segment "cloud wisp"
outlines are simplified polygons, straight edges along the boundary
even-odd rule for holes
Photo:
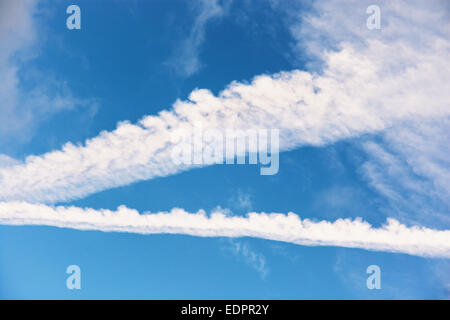
[[[394,213],[405,221],[415,224],[419,223],[439,227],[450,228],[450,216],[448,215],[450,202],[450,159],[447,152],[450,141],[450,135],[448,131],[450,123],[450,117],[445,117],[436,121],[429,122],[423,121],[406,124],[388,131],[382,135],[382,143],[370,141],[364,144],[364,149],[370,157],[362,166],[362,172],[370,185],[389,200],[390,206],[385,209],[392,217]]]
[[[68,85],[63,81],[53,76],[51,70],[46,70],[45,75],[39,70],[32,67],[32,60],[37,57],[43,42],[39,40],[38,34],[43,33],[36,16],[39,11],[39,0],[9,1],[0,1],[0,146],[8,145],[8,141],[28,141],[40,124],[59,112],[72,110],[83,107],[89,107],[90,113],[96,109],[96,101],[92,99],[82,99],[73,95]]]
[[[242,241],[237,241],[230,237],[229,245],[223,248],[229,251],[238,258],[241,259],[248,265],[256,271],[257,271],[262,279],[266,278],[270,271],[269,267],[267,266],[267,262],[266,257],[262,254],[255,251],[246,243]]]
[[[211,20],[221,18],[227,13],[230,2],[229,0],[222,2],[218,0],[198,0],[193,2],[195,7],[198,7],[198,11],[193,25],[188,36],[184,39],[171,59],[166,63],[173,68],[177,74],[184,77],[189,77],[196,73],[202,66],[199,56],[200,52],[200,48],[205,39],[206,26]]]

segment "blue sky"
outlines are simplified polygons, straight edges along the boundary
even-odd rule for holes
[[[205,1],[37,1],[0,1],[0,121],[0,298],[5,299],[442,299],[450,298],[450,247],[448,127],[449,117],[449,8],[445,1],[379,2],[382,29],[369,30],[366,25],[368,2],[360,1]],[[259,165],[224,165],[181,167],[169,165],[165,147],[153,147],[153,143],[170,144],[171,126],[191,125],[199,116],[205,125],[221,128],[275,128],[280,130],[279,171],[274,175],[260,175]],[[141,223],[129,209],[143,214],[168,212],[175,207],[193,215],[203,209],[207,214],[219,212],[228,218],[246,218],[248,213],[292,213],[314,224],[300,235],[276,227],[278,222],[287,228],[297,221],[275,219],[256,236],[246,233],[243,219],[227,232],[248,235],[243,237],[224,237],[223,227],[190,225],[186,216],[177,216],[182,226],[171,234]],[[66,29],[66,8],[73,3],[81,8],[81,30]],[[70,265],[80,265],[82,290],[66,289],[66,269]],[[377,264],[381,270],[381,290],[368,290],[366,267]],[[164,122],[155,135],[141,120]],[[123,222],[114,222],[115,209],[126,205]],[[399,222],[401,227],[384,228],[389,218]],[[220,122],[211,115],[223,112],[228,116]],[[141,157],[148,161],[137,165],[132,160]],[[210,113],[205,116],[195,111],[202,108]],[[88,231],[80,228],[78,213]],[[206,231],[213,237],[197,237]],[[111,227],[127,232],[108,232]],[[85,142],[94,138],[100,144]]]

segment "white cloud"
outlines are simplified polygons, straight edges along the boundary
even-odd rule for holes
[[[12,54],[19,50],[28,46],[33,42],[36,35],[32,19],[32,16],[36,8],[36,0],[26,0],[22,1],[0,1],[0,63],[3,65],[9,62]]]
[[[200,47],[203,43],[205,39],[205,30],[207,25],[210,21],[224,16],[227,12],[230,0],[225,1],[222,3],[218,0],[198,0],[192,2],[198,11],[193,25],[188,36],[184,39],[175,53],[172,58],[168,61],[168,65],[172,66],[179,75],[186,77],[193,76],[202,66],[199,56]]]
[[[450,59],[449,41],[450,37],[450,3],[444,0],[378,1],[363,0],[329,1],[315,1],[313,13],[294,15],[297,20],[292,23],[291,31],[296,41],[296,48],[299,53],[307,51],[317,61],[313,65],[316,69],[323,63],[324,47],[328,50],[339,50],[349,44],[359,52],[364,52],[367,59],[384,61],[385,69],[404,69],[412,81],[397,88],[389,72],[382,72],[386,77],[380,79],[380,87],[396,88],[398,98],[403,100],[402,106],[408,108],[412,105],[409,94],[403,95],[407,91],[416,91],[427,92],[420,104],[422,109],[426,109],[435,102],[434,89],[418,78],[416,63],[424,63],[428,66],[419,71],[431,76],[428,84],[440,78],[437,60]],[[449,207],[450,201],[450,173],[449,169],[450,159],[447,151],[450,140],[448,129],[450,122],[449,112],[441,109],[439,117],[421,117],[394,122],[380,133],[382,140],[365,142],[364,147],[369,157],[362,169],[363,173],[371,185],[389,200],[390,206],[381,209],[389,216],[394,216],[415,224],[419,223],[442,228],[450,227]],[[377,4],[381,10],[381,30],[370,30],[364,26],[368,16],[365,10],[371,4]],[[442,77],[446,84],[438,89],[443,93],[440,107],[449,110],[450,94],[448,88],[449,78]],[[380,42],[393,49],[382,53],[371,46],[371,42]],[[372,101],[383,103],[396,110],[400,104],[390,103],[382,95]],[[429,51],[436,46],[443,45],[445,49],[439,53],[434,54]],[[363,82],[362,90],[367,90],[371,86]],[[403,54],[398,52],[396,48],[402,48]]]
[[[22,53],[24,49],[30,48],[34,44],[36,35],[32,17],[36,7],[36,1],[30,0],[28,1],[1,1],[0,4],[0,101],[0,134],[4,134],[7,132],[17,130],[19,116],[15,110],[19,102],[20,94],[18,86],[19,81],[18,76],[18,61],[28,58],[26,54],[17,56],[17,53]],[[27,118],[26,114],[21,116]]]
[[[251,194],[240,189],[237,189],[237,190],[228,201],[229,206],[232,208],[236,208],[242,210],[251,211],[253,206],[252,202],[252,198]]]
[[[53,78],[48,70],[43,73],[30,67],[31,60],[38,56],[42,43],[40,35],[43,31],[36,20],[36,16],[39,9],[38,0],[26,0],[22,1],[0,1],[0,145],[8,144],[9,141],[27,141],[41,122],[45,121],[54,114],[61,111],[74,109],[80,106],[96,107],[93,101],[74,97],[66,84]],[[28,82],[25,89],[23,78],[18,74],[22,73],[26,76]]]
[[[312,2],[312,10],[307,11],[302,10],[291,12],[289,21],[292,35],[296,41],[295,45],[298,55],[304,55],[307,51],[313,59],[322,60],[324,52],[341,48],[343,44],[350,44],[358,50],[365,50],[368,41],[380,41],[386,44],[401,44],[410,48],[411,52],[426,52],[429,45],[440,39],[448,42],[448,38],[450,30],[450,8],[447,0],[431,0],[427,1],[421,0],[398,1],[380,0],[375,2],[371,0],[324,0]],[[381,8],[381,30],[369,30],[366,26],[367,17],[371,16],[365,12],[368,7],[375,4]],[[380,58],[385,60],[388,66],[395,64],[401,66],[403,56],[397,54],[394,49],[388,55]],[[373,51],[372,56],[378,53]],[[392,63],[388,62],[393,59]]]
[[[8,225],[43,225],[84,230],[91,230],[125,232],[144,234],[166,233],[171,234],[181,234],[204,237],[252,237],[312,246],[336,246],[402,253],[430,257],[450,257],[450,231],[435,230],[422,227],[408,227],[393,219],[388,219],[387,224],[379,228],[375,228],[360,219],[353,220],[345,219],[340,219],[333,222],[324,221],[316,222],[306,219],[302,220],[294,213],[285,214],[269,213],[249,213],[247,217],[227,215],[218,210],[209,215],[201,210],[196,213],[189,213],[181,209],[174,209],[169,212],[139,214],[138,211],[121,206],[117,211],[88,209],[61,206],[55,207],[39,204],[32,204],[21,202],[0,203],[0,223]]]
[[[62,150],[27,158],[23,165],[0,170],[0,200],[23,200],[35,202],[57,202],[79,198],[98,191],[160,176],[164,176],[192,168],[185,165],[175,165],[170,157],[174,144],[171,139],[176,131],[182,128],[188,132],[200,125],[205,129],[214,128],[223,129],[280,128],[280,147],[282,151],[305,145],[321,145],[343,139],[380,131],[411,120],[438,119],[450,115],[449,100],[450,67],[448,60],[450,53],[449,29],[431,34],[426,27],[436,29],[435,25],[445,26],[445,16],[440,15],[439,6],[405,10],[400,6],[392,6],[384,10],[386,40],[381,35],[359,39],[353,43],[341,42],[337,51],[331,51],[323,54],[324,68],[320,74],[295,70],[274,75],[260,75],[249,84],[234,82],[216,97],[207,90],[194,90],[187,101],[177,101],[171,111],[162,111],[159,115],[146,117],[137,124],[121,123],[114,132],[105,132],[81,145],[66,144]],[[409,18],[413,24],[421,22],[422,28],[416,30],[417,39],[422,40],[420,30],[424,29],[427,36],[423,47],[415,46],[407,30]],[[396,32],[386,31],[389,25],[394,25]],[[360,27],[365,28],[365,19]],[[433,20],[421,19],[425,16]]]

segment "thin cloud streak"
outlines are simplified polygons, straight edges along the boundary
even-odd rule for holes
[[[202,65],[199,57],[200,53],[200,48],[205,39],[206,27],[211,20],[217,19],[223,17],[227,12],[231,1],[227,0],[222,3],[217,0],[197,0],[197,4],[193,0],[195,6],[199,9],[193,25],[188,36],[184,39],[171,59],[166,63],[173,68],[177,74],[184,77],[190,77],[201,69]]]
[[[18,1],[0,0],[0,148],[13,146],[9,142],[14,141],[18,143],[29,141],[39,126],[57,113],[79,109],[86,109],[90,115],[96,112],[98,102],[94,99],[87,99],[76,97],[65,82],[54,75],[51,70],[42,71],[31,66],[33,59],[39,56],[40,50],[44,43],[39,36],[45,33],[36,17],[41,2],[37,0],[26,0]],[[28,79],[24,82],[24,77],[20,75],[24,69]]]
[[[423,227],[408,227],[393,219],[388,219],[384,226],[375,228],[361,219],[339,219],[334,222],[323,221],[317,222],[306,219],[302,220],[299,216],[293,213],[284,214],[274,213],[259,213],[251,212],[246,217],[230,215],[218,210],[208,215],[205,211],[201,210],[196,213],[189,213],[182,209],[176,208],[169,212],[149,213],[141,214],[137,211],[123,206],[119,207],[117,211],[88,209],[60,206],[56,207],[39,204],[33,204],[22,202],[12,202],[8,203],[0,203],[0,223],[6,225],[42,225],[83,230],[95,230],[109,232],[125,232],[143,234],[180,234],[203,237],[253,237],[310,246],[334,246],[401,253],[429,257],[450,257],[450,230],[435,230]]]

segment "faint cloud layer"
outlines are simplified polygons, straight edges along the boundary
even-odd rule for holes
[[[13,1],[3,0],[0,3],[0,145],[12,139],[16,142],[29,140],[39,124],[48,119],[53,115],[64,110],[72,110],[76,108],[88,106],[92,109],[96,109],[96,102],[90,99],[80,99],[73,96],[67,84],[56,79],[46,70],[45,74],[30,67],[30,62],[38,55],[39,45],[37,35],[39,31],[39,24],[35,22],[38,11],[38,0]],[[22,77],[26,77],[26,86]]]
[[[268,276],[269,270],[265,256],[251,249],[247,243],[241,241],[230,239],[229,242],[229,247],[227,247],[232,253],[234,255],[239,259],[243,259],[244,262],[256,271],[257,271],[261,278],[264,279]]]
[[[448,147],[450,143],[450,135],[448,129],[450,125],[450,118],[444,117],[439,120],[408,123],[391,129],[382,135],[383,143],[368,142],[364,144],[364,148],[370,157],[363,166],[363,172],[371,186],[390,200],[390,207],[384,209],[390,215],[395,214],[401,217],[403,221],[429,225],[434,227],[446,229],[450,227],[450,218],[448,214],[450,207],[450,159],[448,153]]]
[[[230,207],[239,209],[244,210],[247,212],[251,211],[253,206],[251,194],[240,189],[239,188],[236,192],[228,201]]]

